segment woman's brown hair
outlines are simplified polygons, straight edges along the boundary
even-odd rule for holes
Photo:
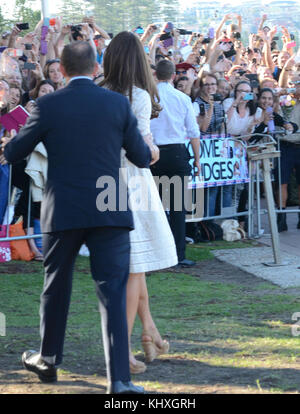
[[[129,95],[130,102],[132,102],[132,95],[133,87],[135,86],[145,90],[149,93],[152,105],[152,111],[151,118],[157,117],[162,108],[159,106],[159,97],[155,82],[153,77],[148,59],[141,42],[135,34],[131,32],[123,31],[114,37],[107,48],[104,55],[104,79],[99,86],[105,86],[114,91],[125,95]]]

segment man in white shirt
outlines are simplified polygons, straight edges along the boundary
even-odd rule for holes
[[[200,131],[195,117],[191,100],[187,95],[175,89],[172,85],[172,81],[175,76],[175,66],[170,60],[162,60],[157,64],[156,71],[156,76],[158,80],[157,86],[160,98],[160,104],[163,108],[159,115],[159,117],[151,121],[151,130],[155,144],[160,148],[160,160],[151,167],[152,175],[161,179],[164,175],[171,180],[176,176],[180,178],[180,189],[171,184],[169,194],[169,206],[168,204],[170,226],[175,240],[177,251],[179,265],[183,267],[193,266],[195,263],[185,258],[185,215],[184,196],[186,189],[184,183],[184,179],[190,175],[191,169],[189,162],[190,157],[186,145],[187,139],[190,139],[194,155],[194,165],[198,174],[200,170],[199,159]],[[163,191],[160,187],[160,194],[162,198]]]

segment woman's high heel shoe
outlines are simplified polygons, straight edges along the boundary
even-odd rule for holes
[[[142,340],[142,344],[145,354],[145,359],[148,363],[153,361],[157,356],[168,353],[170,346],[169,342],[165,340],[163,342],[161,346],[158,346],[155,342],[153,337],[150,333],[146,332],[143,332],[142,337],[148,337],[152,339],[150,340]]]
[[[137,374],[145,372],[147,368],[147,366],[141,361],[136,360],[136,363],[133,364],[130,360],[129,364],[130,368],[130,373],[133,374]]]

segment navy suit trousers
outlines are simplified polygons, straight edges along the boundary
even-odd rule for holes
[[[99,227],[87,229],[76,229],[43,234],[43,248],[45,272],[44,288],[41,297],[40,315],[41,355],[45,357],[55,357],[55,365],[61,364],[63,356],[63,347],[72,287],[72,279],[75,260],[82,243],[86,243],[90,253],[91,271],[100,305],[103,340],[108,381],[130,381],[128,338],[126,314],[126,287],[129,271],[130,244],[128,228],[108,227]]]

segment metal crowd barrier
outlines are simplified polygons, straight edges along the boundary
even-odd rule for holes
[[[248,207],[243,211],[237,212],[239,184],[235,184],[231,185],[232,189],[232,199],[236,205],[231,207],[223,208],[224,190],[224,186],[220,186],[220,197],[219,201],[220,209],[220,215],[209,216],[209,205],[210,187],[206,189],[205,201],[207,214],[198,216],[191,214],[187,217],[187,222],[196,222],[204,220],[223,220],[229,218],[237,218],[243,216],[248,216],[248,238],[257,238],[262,235],[261,222],[261,215],[268,213],[267,209],[261,209],[260,184],[263,181],[260,176],[263,160],[257,159],[250,162],[248,161],[249,183],[244,185],[248,185]],[[247,151],[254,145],[248,145],[246,140],[254,136],[263,138],[255,147],[267,142],[272,145],[277,142],[279,152],[280,150],[280,140],[276,140],[276,134],[283,131],[275,131],[274,136],[263,134],[249,134],[237,138],[233,137],[227,138],[233,141],[238,141]],[[0,238],[0,241],[5,241],[27,239],[40,238],[42,234],[34,234],[16,237],[9,237],[9,225],[7,225],[6,233],[6,237]],[[11,189],[12,177],[12,166],[10,166],[9,182],[8,187],[8,204],[11,204],[12,193]],[[31,193],[31,188],[29,187],[27,228],[30,228]],[[279,156],[278,174],[279,178],[278,182],[279,198],[281,202],[281,190],[280,158]],[[299,209],[288,209],[283,212],[290,213],[295,212],[299,213]],[[275,209],[276,213],[284,211],[280,209]],[[7,223],[1,223],[4,225]]]
[[[6,207],[6,211],[4,217],[3,223],[0,223],[2,226],[6,226],[6,237],[0,237],[0,242],[3,241],[24,240],[39,238],[43,235],[41,234],[34,234],[22,236],[9,237],[9,228],[11,224],[9,217],[10,215],[10,208],[13,204],[14,196],[16,188],[12,189],[12,165],[9,165],[9,169],[8,192],[8,202]],[[30,228],[31,202],[31,183],[29,186],[28,202],[27,215],[27,228]]]

